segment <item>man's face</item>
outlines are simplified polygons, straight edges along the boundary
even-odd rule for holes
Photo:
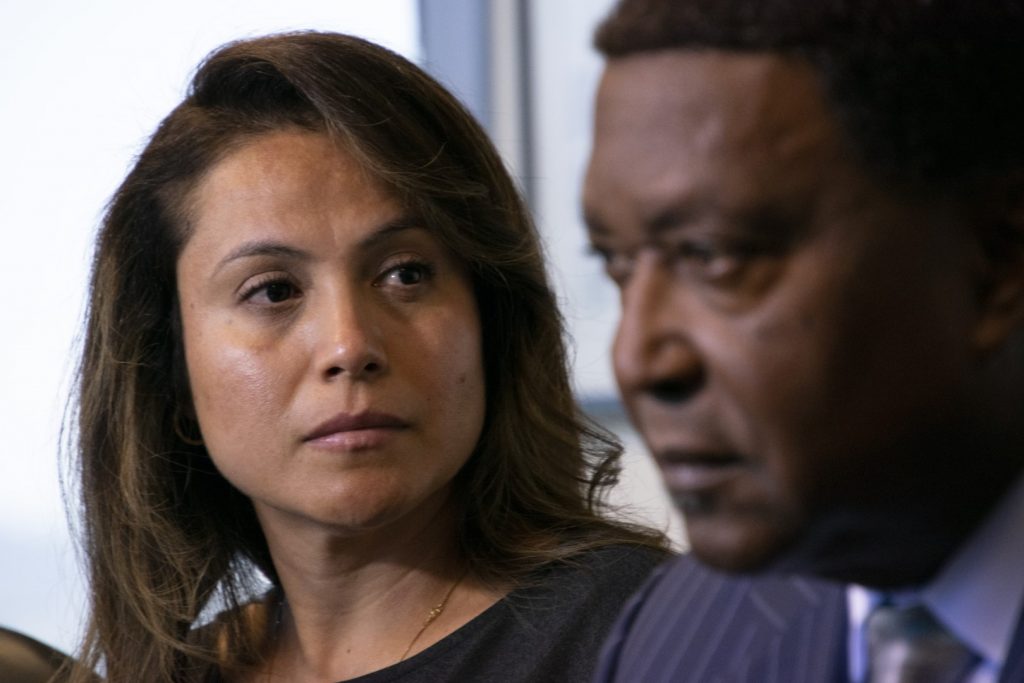
[[[794,553],[811,565],[830,555],[854,554],[864,537],[899,524],[902,509],[924,504],[923,520],[933,496],[952,489],[963,464],[942,447],[963,431],[977,312],[974,282],[979,255],[972,236],[948,206],[902,201],[871,179],[852,158],[809,66],[770,55],[676,50],[613,59],[607,66],[597,99],[594,148],[586,179],[583,203],[591,240],[621,292],[622,315],[614,347],[614,367],[629,413],[658,462],[669,490],[685,514],[689,542],[698,556],[721,569],[757,569]]]

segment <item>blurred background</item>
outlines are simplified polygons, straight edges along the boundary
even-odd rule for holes
[[[630,513],[664,529],[680,544],[683,537],[654,469],[623,416],[615,392],[607,353],[617,313],[617,293],[601,278],[599,262],[588,256],[577,204],[590,138],[590,106],[601,63],[589,46],[592,30],[612,0],[290,0],[178,0],[174,3],[103,0],[81,3],[70,0],[12,0],[0,3],[0,26],[6,27],[0,47],[0,275],[12,288],[0,311],[0,625],[17,629],[67,651],[74,650],[81,630],[84,592],[60,485],[59,443],[77,349],[93,236],[105,205],[156,124],[181,98],[193,67],[212,49],[232,39],[285,30],[316,29],[353,33],[382,44],[424,66],[464,101],[488,129],[527,196],[542,230],[574,346],[575,378],[581,401],[591,414],[618,433],[627,445],[626,468],[613,501]]]

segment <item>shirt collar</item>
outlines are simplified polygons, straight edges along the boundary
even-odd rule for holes
[[[1024,573],[1020,569],[1024,564],[1024,476],[1022,476],[979,527],[957,551],[931,582],[920,589],[886,596],[898,605],[914,601],[923,602],[946,628],[997,670],[1001,669],[1009,649],[1024,599]],[[865,672],[866,650],[862,627],[869,613],[884,598],[879,592],[852,585],[848,589],[849,646],[851,680],[860,680]]]
[[[950,631],[985,659],[1001,667],[1006,658],[1020,613],[1024,589],[1024,523],[1024,477],[1020,477],[994,511],[942,569],[938,576],[921,591],[921,599]]]

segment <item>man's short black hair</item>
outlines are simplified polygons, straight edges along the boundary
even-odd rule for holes
[[[715,49],[778,53],[805,58],[819,71],[826,94],[861,159],[885,178],[919,190],[968,192],[979,182],[1021,173],[1024,166],[1024,0],[622,0],[596,31],[595,45],[608,59],[664,49]]]

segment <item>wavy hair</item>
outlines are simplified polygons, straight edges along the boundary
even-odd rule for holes
[[[90,577],[90,614],[77,681],[99,666],[111,681],[196,681],[218,661],[229,666],[259,660],[260,641],[240,606],[250,597],[256,568],[276,582],[273,564],[250,502],[220,475],[197,438],[184,362],[174,265],[190,233],[188,196],[215,163],[252,137],[289,127],[321,132],[352,155],[464,262],[471,276],[482,327],[487,403],[484,430],[473,455],[456,478],[454,493],[461,506],[457,542],[472,571],[484,578],[516,583],[544,564],[568,560],[585,549],[618,542],[663,548],[662,534],[605,518],[602,493],[615,481],[622,447],[578,411],[568,375],[562,321],[545,272],[541,244],[524,203],[487,136],[461,104],[418,67],[386,49],[352,36],[297,32],[237,42],[215,51],[198,68],[186,98],[159,126],[110,203],[97,240],[77,394],[73,472],[79,486],[81,541]],[[215,597],[235,619],[226,622],[227,655],[194,639],[199,612]]]

